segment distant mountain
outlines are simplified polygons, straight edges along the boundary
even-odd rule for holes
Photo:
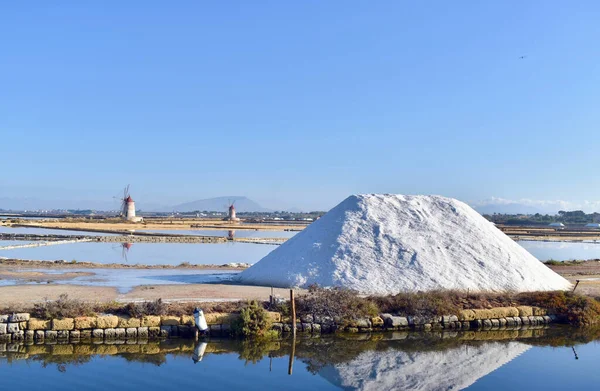
[[[229,202],[234,202],[235,208],[237,212],[271,212],[271,209],[265,208],[249,198],[242,196],[223,196],[225,197],[220,197],[198,200],[173,206],[172,209],[179,212],[206,211],[221,211],[226,212],[228,207]]]

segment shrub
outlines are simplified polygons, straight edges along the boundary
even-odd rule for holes
[[[44,302],[34,304],[34,308],[31,312],[34,317],[45,319],[60,318],[66,318],[82,316],[90,316],[94,314],[94,306],[78,299],[72,299],[66,294],[61,294],[57,300],[51,301],[46,298]]]
[[[241,310],[239,318],[232,325],[233,334],[244,337],[261,338],[268,338],[273,336],[270,329],[271,327],[271,323],[265,309],[255,301],[251,301],[246,307]]]
[[[297,312],[299,315],[328,316],[332,318],[339,318],[343,320],[353,320],[367,316],[377,316],[379,312],[377,305],[368,299],[360,296],[357,292],[351,290],[340,288],[325,289],[315,286],[311,286],[307,294],[300,296],[296,299]]]
[[[576,294],[571,292],[559,291],[553,291],[551,292],[536,292],[524,293],[517,295],[517,299],[523,304],[542,307],[547,309],[552,313],[565,317],[568,322],[574,325],[581,326],[588,326],[600,322],[600,303],[593,298]]]
[[[372,298],[383,312],[396,313],[404,315],[425,316],[456,314],[460,309],[459,303],[464,299],[466,295],[462,295],[456,291],[441,291],[436,291],[409,293],[402,293],[392,296],[377,296]]]
[[[129,303],[123,308],[123,312],[132,317],[136,317],[137,318],[148,315],[166,315],[168,312],[168,305],[160,299],[153,301],[137,303]]]

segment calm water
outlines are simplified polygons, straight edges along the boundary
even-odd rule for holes
[[[584,335],[579,331],[523,330],[519,331],[471,332],[420,337],[414,334],[396,333],[381,334],[369,339],[346,339],[338,337],[326,337],[297,341],[293,349],[290,340],[266,343],[212,340],[203,343],[166,341],[161,343],[97,345],[0,345],[0,373],[3,389],[12,390],[96,390],[119,389],[145,390],[190,389],[235,390],[394,390],[506,390],[520,388],[535,390],[562,390],[597,389],[600,379],[597,363],[600,359],[600,346],[596,341],[597,335]],[[293,356],[290,375],[290,357],[293,351]],[[501,340],[489,340],[492,336]]]
[[[48,269],[28,269],[27,271],[37,271],[42,272],[53,278],[52,284],[67,284],[91,286],[107,286],[114,287],[121,293],[126,293],[138,286],[147,285],[169,285],[190,284],[223,283],[230,282],[239,271],[229,270],[204,270],[170,269]],[[38,281],[7,279],[0,278],[0,286],[48,284],[48,280],[42,279]],[[61,275],[73,272],[81,272],[87,274],[69,279],[61,279]]]
[[[51,229],[39,228],[17,227],[12,227],[0,226],[0,233],[24,234],[57,235],[75,235],[98,236],[108,236],[113,234],[100,233],[96,232],[80,231],[67,230]]]
[[[529,241],[521,241],[517,242],[537,258],[543,261],[552,259],[560,261],[577,259],[577,260],[600,259],[600,243],[572,242],[574,243],[562,242],[551,242]]]
[[[164,264],[169,265],[176,265],[186,262],[196,264],[255,263],[277,247],[273,245],[240,243],[202,244],[160,243],[132,243],[128,250],[118,243],[108,243],[88,242],[9,250],[0,251],[0,257],[6,257],[22,259],[45,260],[56,260],[60,259],[68,261],[72,260],[93,262],[106,264],[115,263],[154,265]]]

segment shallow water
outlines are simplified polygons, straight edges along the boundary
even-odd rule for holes
[[[98,232],[80,231],[69,230],[51,229],[39,228],[17,227],[12,227],[0,226],[0,233],[24,234],[37,235],[74,235],[97,236],[104,236],[113,235],[115,234],[102,233]]]
[[[596,335],[586,335],[579,330],[550,330],[490,331],[420,335],[396,332],[376,335],[372,337],[326,337],[298,340],[292,348],[292,340],[263,343],[208,339],[198,343],[181,340],[137,344],[133,341],[108,345],[0,345],[0,373],[3,389],[44,390],[51,388],[65,390],[147,389],[282,390],[462,390],[504,390],[518,388],[550,390],[596,389],[600,381],[600,372],[596,370],[600,349]]]
[[[84,243],[64,244],[59,245],[8,250],[0,251],[0,257],[35,260],[48,260],[85,261],[105,264],[118,263],[149,265],[178,265],[184,262],[201,265],[212,264],[241,263],[255,263],[275,248],[277,246],[264,244],[236,243],[232,242],[228,243],[212,244],[196,243],[192,244],[184,243],[135,243],[130,245],[128,250],[118,243],[88,242]]]
[[[584,242],[552,242],[530,241],[518,241],[517,243],[519,244],[537,258],[542,261],[550,260],[551,259],[559,261],[571,260],[575,259],[579,260],[600,259],[600,243]]]
[[[63,269],[59,270],[45,269],[26,269],[32,272],[39,271],[57,277],[53,284],[67,284],[91,286],[107,286],[114,287],[121,293],[128,292],[137,286],[148,285],[167,285],[217,283],[229,282],[240,271],[228,270],[197,270],[175,269]],[[39,282],[7,279],[0,279],[0,286],[48,284],[43,279]],[[92,273],[92,275],[85,275],[74,278],[61,280],[59,275],[74,272]]]

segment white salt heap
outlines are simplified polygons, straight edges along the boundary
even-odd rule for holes
[[[528,350],[530,346],[517,342],[501,343],[494,342],[476,346],[463,346],[442,351],[416,352],[406,352],[390,349],[386,351],[367,351],[362,353],[350,362],[328,366],[322,369],[319,374],[338,387],[347,390],[382,391],[393,390],[436,391],[461,390],[467,388],[481,378],[496,370]]]
[[[240,281],[249,284],[282,287],[307,287],[312,284],[327,287],[339,286],[356,290],[363,293],[392,294],[402,291],[424,291],[436,289],[455,289],[477,291],[529,291],[570,289],[570,283],[547,267],[466,204],[457,200],[438,196],[413,196],[372,194],[350,196],[318,220],[273,251],[253,266],[240,274]]]

